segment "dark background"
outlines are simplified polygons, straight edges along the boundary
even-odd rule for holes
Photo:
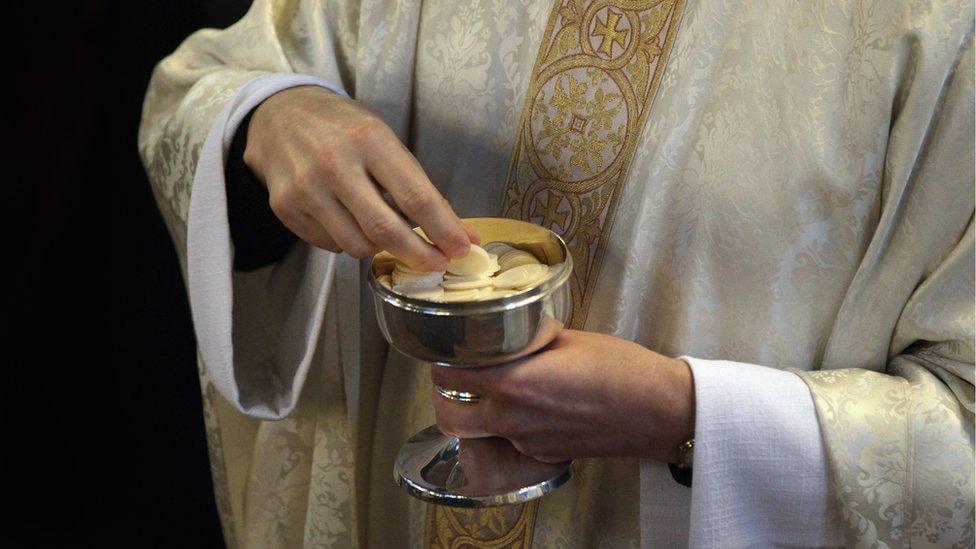
[[[4,394],[3,468],[12,515],[5,511],[0,543],[9,547],[89,546],[172,547],[220,547],[223,542],[211,488],[191,322],[176,258],[137,155],[136,138],[143,95],[153,66],[197,28],[227,26],[244,14],[250,0],[122,0],[118,1],[33,2],[8,14],[4,61],[14,66],[14,97],[6,101],[10,145],[4,147],[6,263],[14,281],[4,297],[6,354]]]

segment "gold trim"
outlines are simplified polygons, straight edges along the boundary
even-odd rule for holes
[[[499,549],[504,548],[527,549],[531,547],[538,504],[538,499],[522,505],[498,507],[482,509],[466,509],[447,507],[429,504],[427,508],[426,533],[427,547],[434,549]]]
[[[676,33],[685,0],[570,0],[557,3],[550,17],[527,91],[502,206],[502,215],[539,224],[559,233],[569,244],[574,260],[572,327],[583,327],[591,295],[606,249],[606,238],[612,228],[619,196]]]
[[[574,258],[572,327],[582,327],[613,223],[619,196],[680,21],[684,0],[560,0],[553,8],[536,59],[521,116],[501,209],[503,216],[532,222],[557,232],[565,239]],[[522,505],[484,509],[461,509],[427,505],[426,545],[439,549],[531,547],[539,501]]]

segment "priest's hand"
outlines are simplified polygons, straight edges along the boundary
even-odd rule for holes
[[[272,210],[291,231],[310,244],[333,251],[344,251],[358,258],[366,257],[380,250],[387,250],[413,268],[443,271],[449,259],[463,256],[477,236],[466,228],[427,177],[419,164],[388,126],[361,104],[315,86],[301,86],[282,91],[265,100],[254,112],[248,131],[244,161],[268,188]],[[383,197],[384,192],[389,194],[402,212],[421,226],[436,246],[432,246],[411,230],[410,226]]]
[[[500,436],[510,440],[520,452],[550,462],[586,457],[638,457],[676,463],[678,446],[694,434],[694,384],[689,366],[683,361],[663,356],[632,342],[610,336],[564,329],[550,346],[536,354],[504,365],[482,368],[456,368],[430,367],[434,384],[444,388],[472,392],[482,396],[477,403],[462,403],[446,399],[434,390],[434,404],[438,425],[444,432],[465,438]]]

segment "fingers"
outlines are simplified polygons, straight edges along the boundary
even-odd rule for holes
[[[463,225],[465,230],[471,243],[476,244],[481,244],[480,234],[479,236],[473,229],[464,224]]]
[[[288,229],[305,242],[322,249],[337,253],[343,252],[341,248],[334,240],[326,229],[319,224],[309,215],[295,208],[272,201],[272,208],[279,219]]]
[[[537,460],[542,462],[556,464],[571,461],[569,458],[558,456],[534,455],[532,457]]]
[[[362,231],[351,213],[332,196],[326,196],[317,201],[312,209],[311,215],[319,225],[325,228],[328,233],[343,250],[350,255],[359,259],[368,257],[379,251]]]
[[[378,190],[364,171],[357,169],[343,175],[343,181],[334,186],[335,195],[350,212],[365,235],[378,249],[386,250],[411,267],[430,271],[445,270],[449,259],[436,248],[425,241],[411,229],[408,223],[399,216],[383,199]]]
[[[487,375],[490,369],[478,368],[454,368],[431,366],[431,378],[434,385],[442,388],[468,392],[481,396],[481,401],[470,403],[458,402],[445,397],[434,388],[433,399],[437,423],[443,432],[461,438],[475,438],[498,435],[497,430],[491,427],[490,408],[487,404]]]
[[[562,463],[571,460],[563,454],[567,443],[562,437],[554,436],[539,424],[539,411],[518,402],[518,379],[513,381],[511,370],[526,365],[524,360],[498,366],[483,368],[452,368],[431,366],[431,377],[434,384],[432,398],[438,427],[446,434],[466,439],[497,436],[507,439],[521,453],[547,463]],[[475,393],[482,399],[473,403],[459,402],[445,397],[438,392],[436,386],[444,388]]]
[[[427,177],[416,160],[391,132],[386,138],[378,139],[368,156],[366,166],[370,173],[381,186],[389,192],[403,213],[418,224],[436,246],[451,258],[463,257],[467,252],[473,236],[460,220],[451,207]]]
[[[474,368],[454,367],[430,366],[431,379],[434,384],[443,388],[469,392],[485,396],[488,382],[488,377],[491,373],[490,368]]]
[[[301,239],[316,247],[336,253],[340,253],[344,250],[335,241],[327,231],[317,223],[314,219],[307,215],[302,215],[299,231],[295,233]]]
[[[281,92],[265,102],[253,119],[246,153],[248,164],[267,184],[275,214],[297,234],[311,244],[329,249],[341,247],[355,257],[363,257],[381,249],[386,250],[411,267],[430,271],[445,270],[449,257],[462,257],[477,236],[465,227],[427,177],[419,164],[385,123],[357,102],[308,90]],[[398,208],[423,228],[432,245],[410,229],[411,225],[396,212]],[[389,192],[391,203],[385,201],[380,191]]]
[[[489,427],[487,419],[487,407],[480,402],[474,403],[462,403],[444,397],[434,388],[432,392],[436,422],[439,428],[446,434],[463,438],[481,438],[495,435]]]

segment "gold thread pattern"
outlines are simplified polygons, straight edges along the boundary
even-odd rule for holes
[[[535,517],[538,506],[538,499],[525,504],[481,509],[463,509],[432,505],[428,505],[427,520],[427,546],[435,549],[498,549],[502,548],[527,549],[531,548]]]
[[[574,259],[572,327],[582,327],[591,293],[606,247],[619,195],[677,30],[684,0],[561,0],[554,6],[536,59],[521,116],[502,207],[502,216],[525,220],[550,228],[566,240]],[[438,549],[531,547],[539,501],[522,505],[484,509],[459,509],[429,505],[427,516],[427,545]]]
[[[526,220],[549,228],[565,238],[574,258],[572,327],[582,327],[605,250],[620,193],[675,36],[684,0],[563,0],[554,7],[535,64],[522,113],[502,207],[502,216]]]

